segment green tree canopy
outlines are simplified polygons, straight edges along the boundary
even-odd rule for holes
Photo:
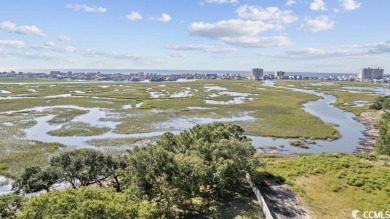
[[[18,217],[22,219],[48,218],[57,219],[116,219],[120,218],[127,219],[139,218],[146,219],[151,219],[158,218],[157,211],[155,205],[149,202],[140,199],[128,193],[118,193],[110,189],[82,187],[76,190],[74,189],[68,189],[64,191],[55,191],[39,195],[30,199],[24,204]]]
[[[390,113],[388,112],[387,112],[382,115],[379,126],[379,133],[380,135],[376,142],[375,147],[376,152],[380,154],[389,155],[390,155]]]

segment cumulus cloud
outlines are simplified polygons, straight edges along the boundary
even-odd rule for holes
[[[233,4],[238,3],[238,0],[205,0],[206,3],[210,3],[223,4]]]
[[[280,10],[279,8],[275,7],[268,7],[263,9],[262,7],[257,6],[243,5],[238,8],[236,12],[237,12],[238,16],[242,18],[256,20],[263,21],[267,21],[275,23],[279,23],[286,24],[291,23],[297,20],[298,19],[296,16],[292,15],[292,11],[286,10]]]
[[[342,8],[348,11],[355,10],[359,8],[360,8],[361,4],[362,3],[359,3],[354,0],[341,0],[341,4],[340,4]]]
[[[72,9],[76,11],[83,10],[86,12],[90,12],[93,13],[91,12],[100,13],[105,13],[107,10],[107,8],[101,7],[92,6],[77,4],[75,5],[69,4],[68,3],[67,8]]]
[[[69,42],[73,41],[70,37],[63,35],[61,35],[57,37],[57,40],[64,42]]]
[[[45,35],[42,30],[41,30],[37,27],[33,25],[34,26],[18,26],[14,23],[9,21],[5,21],[5,22],[0,23],[0,30],[6,31],[11,33],[15,33],[23,35],[33,35],[41,37],[45,37]]]
[[[163,22],[167,22],[171,21],[172,17],[171,19],[171,16],[165,13],[163,13],[160,17],[155,20]]]
[[[310,5],[310,9],[314,11],[325,11],[327,10],[326,5],[326,3],[322,0],[314,0]]]
[[[0,40],[0,45],[4,46],[8,46],[16,48],[21,49],[26,47],[26,45],[23,41],[15,40]]]
[[[133,21],[140,20],[144,19],[143,18],[142,16],[139,12],[135,11],[132,11],[130,14],[126,15],[126,19]]]
[[[302,32],[318,32],[326,30],[333,29],[334,27],[334,22],[329,19],[328,16],[323,15],[316,18],[315,19],[305,18],[303,23],[298,30]]]
[[[197,35],[215,39],[228,38],[244,36],[250,35],[252,36],[256,35],[261,32],[268,30],[279,30],[283,28],[279,25],[271,24],[260,21],[256,21],[236,19],[231,19],[229,20],[222,20],[215,23],[211,23],[197,22],[192,23],[189,29],[189,32],[194,35]]]
[[[201,51],[207,53],[229,53],[234,52],[237,50],[234,48],[218,48],[214,46],[210,45],[198,44],[190,44],[188,45],[166,45],[165,48],[167,49],[183,51]]]
[[[296,1],[294,0],[287,0],[285,4],[286,7],[290,7],[295,4],[296,4]]]
[[[190,34],[209,38],[219,40],[227,44],[238,46],[247,47],[258,47],[279,46],[290,45],[293,43],[284,36],[268,37],[262,37],[256,36],[260,33],[269,30],[280,30],[284,27],[280,26],[282,25],[266,23],[261,21],[244,20],[238,19],[232,19],[230,20],[225,20],[219,21],[215,23],[208,23],[198,22],[192,23],[189,29]]]

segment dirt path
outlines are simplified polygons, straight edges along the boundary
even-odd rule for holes
[[[267,184],[270,184],[266,190],[267,198],[267,202],[272,213],[274,213],[275,218],[280,219],[309,219],[313,218],[310,212],[294,194],[295,193],[284,184],[280,184],[275,182],[270,182]]]
[[[378,130],[379,121],[380,117],[383,112],[381,111],[369,111],[361,113],[358,117],[358,121],[365,125],[366,129],[364,133],[365,138],[360,141],[360,145],[356,151],[356,153],[364,152],[365,153],[373,153],[376,139],[379,137],[379,128]]]

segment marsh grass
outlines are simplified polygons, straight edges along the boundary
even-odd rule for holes
[[[319,99],[315,95],[262,86],[262,82],[245,80],[241,81],[233,80],[211,80],[186,82],[134,83],[124,82],[118,83],[96,82],[89,81],[77,83],[71,81],[45,80],[7,80],[11,82],[32,82],[36,84],[0,84],[0,90],[9,90],[13,94],[1,94],[1,96],[10,96],[25,95],[36,98],[0,100],[0,112],[25,109],[42,106],[72,105],[89,108],[94,107],[105,109],[114,116],[106,118],[120,123],[113,132],[123,134],[143,133],[153,131],[167,131],[175,129],[174,125],[170,127],[163,126],[165,122],[178,118],[190,119],[195,117],[206,118],[218,118],[235,117],[246,114],[255,118],[255,120],[238,122],[233,123],[243,127],[248,135],[294,138],[304,137],[317,139],[338,138],[337,130],[330,124],[325,123],[317,117],[305,112],[302,108],[303,103]],[[59,136],[93,136],[102,134],[110,130],[106,128],[92,127],[88,124],[72,124],[72,119],[86,112],[82,110],[57,108],[50,111],[40,112],[27,111],[18,113],[0,114],[0,163],[7,164],[7,173],[18,173],[20,169],[31,164],[45,165],[49,156],[59,150],[62,146],[56,145],[39,145],[27,139],[23,139],[24,135],[23,129],[30,127],[36,123],[34,119],[39,116],[51,114],[56,115],[49,123],[56,124],[65,124],[63,128],[54,131],[50,133]],[[204,102],[209,95],[218,91],[206,91],[205,85],[219,86],[234,92],[247,93],[252,100],[241,104],[227,105],[211,105]],[[332,92],[344,85],[310,87],[306,84],[312,81],[281,82],[285,85],[294,84],[296,88],[318,89],[325,92]],[[172,98],[171,94],[180,92],[189,89],[192,93],[192,97],[182,97]],[[116,144],[125,144],[126,140],[110,140],[94,143],[98,145],[115,143]],[[353,101],[354,96],[346,96],[344,92],[340,92],[339,100],[343,98],[343,102]],[[164,92],[166,97],[158,98],[152,98],[148,92]],[[71,93],[73,97],[59,98],[44,98],[48,96]],[[230,100],[235,97],[224,95],[216,98]],[[201,107],[212,109],[190,110],[186,107]],[[1,126],[2,122],[12,122],[12,127]],[[132,104],[133,109],[123,109],[122,105]],[[140,108],[135,108],[135,103],[144,102]],[[36,93],[29,92],[28,89],[35,89]],[[358,110],[358,108],[350,109],[346,110]],[[369,99],[369,95],[363,97]],[[74,91],[83,91],[78,93]]]
[[[87,142],[90,144],[97,147],[114,146],[130,146],[138,142],[144,140],[141,138],[111,138],[107,139],[93,139]]]
[[[97,136],[105,133],[111,130],[107,127],[95,127],[90,125],[86,123],[78,122],[70,122],[63,126],[59,129],[48,132],[48,134],[52,135],[53,136]]]
[[[294,88],[315,90],[331,95],[335,96],[337,98],[337,102],[334,105],[339,108],[353,113],[356,115],[360,115],[360,113],[367,111],[369,108],[370,102],[373,102],[376,96],[375,92],[368,90],[359,90],[359,92],[349,92],[354,90],[351,90],[343,88],[350,86],[357,87],[383,87],[383,85],[374,83],[358,82],[337,81],[333,81],[334,85],[328,85],[314,86],[310,83],[319,83],[324,81],[315,80],[311,81],[279,81],[274,84],[285,87],[289,87],[289,85],[294,85]],[[367,105],[357,107],[353,103],[360,100],[361,101],[368,101]],[[344,104],[349,103],[348,106]]]
[[[60,108],[54,108],[53,111],[55,111],[54,114],[58,114],[52,118],[52,119],[47,122],[50,124],[58,124],[70,122],[71,120],[80,115],[82,115],[88,112],[87,110],[74,109]]]
[[[290,140],[289,143],[290,145],[306,149],[309,149],[309,146],[303,142],[299,140]]]
[[[257,169],[258,174],[283,179],[295,192],[299,196],[303,199],[305,205],[307,205],[317,218],[345,218],[350,217],[350,213],[353,209],[357,209],[367,211],[385,211],[390,208],[390,186],[388,183],[390,179],[390,158],[385,156],[380,156],[359,154],[355,155],[337,154],[322,154],[320,155],[285,155],[266,156],[264,159],[265,166]]]

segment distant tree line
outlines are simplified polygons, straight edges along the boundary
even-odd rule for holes
[[[90,149],[81,149],[64,152],[52,158],[48,166],[44,168],[38,167],[28,167],[12,186],[16,193],[33,193],[47,191],[43,194],[25,199],[21,196],[12,195],[0,197],[0,216],[7,215],[11,218],[152,218],[164,217],[170,218],[202,214],[213,200],[234,196],[245,184],[245,172],[252,172],[257,164],[254,148],[244,135],[244,131],[241,127],[231,124],[214,123],[207,125],[198,125],[177,135],[166,133],[160,137],[156,144],[151,144],[141,147],[136,147],[125,155],[115,157]],[[64,191],[51,191],[60,186],[67,186],[72,188]]]

